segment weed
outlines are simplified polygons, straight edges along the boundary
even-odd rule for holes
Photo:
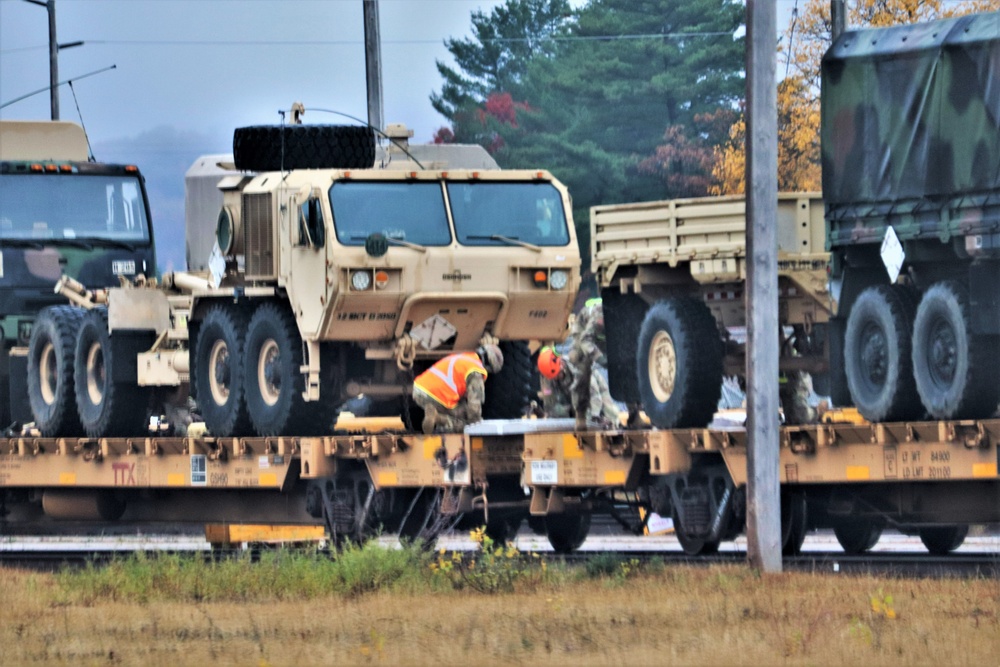
[[[499,545],[486,533],[485,526],[470,531],[470,538],[477,544],[478,550],[475,555],[464,559],[460,554],[454,552],[449,556],[442,550],[435,561],[431,566],[431,570],[436,574],[445,576],[456,589],[470,589],[485,594],[512,593],[517,581],[529,578],[532,574],[532,569],[514,544]],[[544,561],[538,571],[544,576],[545,570]],[[531,558],[538,560],[537,554],[531,554]]]

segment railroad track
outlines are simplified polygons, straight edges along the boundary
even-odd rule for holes
[[[882,551],[852,556],[839,551],[813,551],[782,559],[785,571],[820,573],[864,574],[886,576],[936,578],[953,577],[1000,577],[1000,552],[983,550],[939,556],[917,551]],[[124,540],[116,538],[97,544],[75,544],[68,548],[64,540],[48,543],[24,543],[24,549],[11,540],[0,544],[0,567],[24,568],[39,571],[55,571],[89,565],[100,566],[114,559],[141,552],[203,554],[205,558],[245,554],[247,549],[236,549],[225,552],[213,552],[209,544],[183,539],[160,539],[149,543],[142,539]],[[547,550],[535,550],[519,545],[523,552],[533,551],[543,558],[581,566],[598,559],[637,560],[641,562],[660,561],[666,565],[705,566],[746,563],[746,551],[737,544],[712,556],[691,557],[678,550],[670,548],[614,550],[585,545],[585,549],[568,555],[560,555]],[[443,548],[472,553],[472,545],[452,544]],[[532,541],[520,536],[519,543]],[[251,556],[260,552],[250,548]],[[442,542],[456,539],[450,536]]]

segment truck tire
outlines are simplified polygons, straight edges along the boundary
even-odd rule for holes
[[[499,373],[489,374],[485,388],[486,394],[483,410],[483,419],[518,419],[524,416],[530,403],[532,381],[536,368],[531,359],[531,353],[527,343],[520,341],[504,341],[499,344],[504,357],[503,369]]]
[[[251,423],[247,409],[243,373],[244,347],[246,327],[244,314],[237,309],[215,304],[208,311],[199,328],[194,352],[196,373],[194,380],[197,390],[197,401],[199,410],[211,435],[217,437],[243,436],[250,435]]]
[[[45,308],[39,314],[34,323],[29,343],[27,384],[29,399],[36,426],[44,437],[69,437],[83,435],[76,406],[73,373],[75,344],[84,310],[69,305]]]
[[[912,379],[911,334],[913,319],[913,300],[911,291],[903,286],[877,286],[864,289],[851,308],[847,322],[844,347],[844,365],[852,401],[861,414],[870,422],[903,421],[919,418],[923,411]]]
[[[971,331],[968,292],[964,286],[954,280],[934,284],[923,295],[914,320],[912,346],[912,362],[915,384],[924,408],[934,419],[977,419],[992,416],[1000,402],[1000,385],[997,381],[996,337],[974,337]]]
[[[305,386],[305,377],[299,370],[303,362],[302,343],[295,320],[291,313],[275,304],[269,303],[258,307],[249,321],[245,346],[244,380],[247,406],[255,432],[261,436],[289,435],[294,431],[296,435],[315,435],[332,432],[332,424],[335,418],[330,410],[316,410],[317,403],[305,401],[302,396]],[[330,387],[321,387],[321,395],[329,392]]]
[[[373,167],[375,156],[374,132],[370,127],[327,125],[286,125],[282,126],[256,126],[237,128],[234,133],[233,147],[235,167],[239,170],[260,172],[299,169],[364,169]]]
[[[76,402],[82,428],[89,438],[140,436],[147,431],[147,409],[149,390],[145,387],[141,387],[135,382],[113,382],[113,371],[115,363],[108,326],[107,308],[96,308],[87,312],[80,326],[74,356],[74,382]]]
[[[959,548],[967,536],[969,528],[968,524],[958,524],[960,525],[928,527],[919,529],[919,537],[929,553],[936,555],[945,555]]]
[[[655,426],[665,428],[704,427],[712,420],[720,398],[723,373],[722,345],[715,319],[703,302],[690,298],[673,298],[658,302],[651,306],[642,322],[636,352],[639,391],[645,412]]]

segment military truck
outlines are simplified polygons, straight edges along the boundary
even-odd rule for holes
[[[216,221],[216,249],[209,261],[210,272],[169,274],[156,286],[149,283],[97,291],[65,279],[59,289],[85,310],[71,366],[61,375],[74,381],[79,419],[89,437],[136,435],[144,429],[146,397],[188,383],[210,433],[215,436],[329,434],[340,402],[363,393],[408,414],[408,394],[413,375],[443,356],[495,341],[505,353],[504,371],[488,378],[485,417],[519,417],[528,405],[532,367],[527,340],[561,340],[579,283],[580,262],[566,188],[547,172],[428,168],[405,152],[388,156],[375,168],[376,147],[372,131],[366,127],[293,124],[239,128],[234,137],[234,173],[219,180],[223,202]],[[43,432],[62,433],[70,421],[41,422]]]
[[[830,324],[834,367],[833,398],[841,403],[852,402],[867,419],[877,421],[978,418],[992,416],[1000,399],[997,352],[1000,347],[1000,100],[1000,14],[992,13],[878,30],[845,32],[831,47],[822,62],[822,115],[823,191],[827,207],[828,245],[831,252],[831,288],[840,305]]]
[[[63,274],[97,288],[118,285],[121,277],[132,280],[155,276],[156,264],[150,214],[142,176],[136,166],[100,163],[89,159],[88,141],[81,126],[68,122],[0,121],[0,354],[0,428],[7,428],[13,420],[32,421],[28,398],[41,409],[60,403],[61,408],[73,413],[72,387],[56,378],[57,368],[71,353],[81,311],[65,305],[65,299],[52,291],[55,283]],[[31,383],[26,369],[31,360],[40,372]]]
[[[710,422],[718,404],[724,375],[743,375],[745,367],[746,279],[746,225],[744,196],[727,196],[596,206],[590,212],[593,266],[604,304],[611,395],[621,401],[641,404],[654,425],[664,428],[704,426]],[[779,245],[779,318],[782,330],[780,368],[786,380],[782,393],[786,422],[806,420],[801,383],[805,372],[820,380],[827,374],[826,326],[833,308],[827,286],[828,255],[824,250],[823,202],[819,193],[781,193],[778,200],[776,225]]]

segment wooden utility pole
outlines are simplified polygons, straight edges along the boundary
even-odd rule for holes
[[[845,0],[831,0],[831,16],[832,36],[831,43],[837,39],[846,29],[846,13]]]
[[[26,1],[46,8],[48,13],[49,43],[50,85],[51,120],[60,120],[58,85],[58,51],[59,47],[56,34],[55,0],[26,0]]]
[[[368,117],[368,124],[379,130],[383,130],[382,70],[381,63],[378,0],[363,0],[367,93]]]
[[[778,357],[779,351],[776,217],[777,211],[777,162],[776,13],[774,0],[747,0],[747,115],[745,148],[746,156],[747,269],[747,405],[748,457],[747,517],[748,557],[752,565],[764,572],[781,572],[781,526],[780,526]]]

